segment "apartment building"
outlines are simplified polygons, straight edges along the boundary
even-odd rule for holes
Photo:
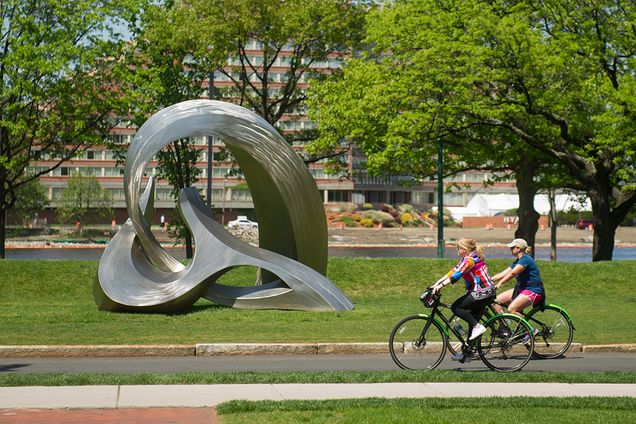
[[[409,176],[371,176],[363,169],[364,155],[352,148],[346,155],[345,159],[349,172],[346,178],[326,172],[323,162],[308,163],[308,167],[315,180],[325,204],[344,203],[402,204],[409,203],[424,208],[432,207],[437,201],[435,181],[413,184]],[[69,177],[75,173],[95,176],[102,186],[111,192],[114,202],[114,220],[120,224],[127,218],[123,182],[123,165],[117,162],[116,154],[104,147],[96,147],[84,152],[79,156],[41,177],[40,181],[48,190],[52,209],[45,214],[49,222],[56,222],[55,209]],[[204,195],[210,178],[212,189],[212,208],[219,220],[226,222],[240,214],[256,218],[249,188],[239,174],[231,172],[233,164],[222,159],[223,141],[219,139],[212,140],[212,172],[208,176],[208,140],[205,136],[194,139],[195,147],[200,150],[200,159],[197,165],[201,172],[195,185]],[[255,74],[237,75],[237,62],[230,60],[224,72],[215,72],[204,85],[208,94],[219,100],[235,101],[233,79],[249,78],[251,83],[259,84]],[[445,205],[464,206],[477,191],[484,191],[482,181],[487,177],[482,173],[468,173],[445,182],[461,188],[445,195]],[[301,106],[295,109],[293,113],[283,115],[276,125],[285,135],[292,135],[315,127]],[[292,51],[283,49],[274,65],[269,70],[268,89],[273,97],[283,84],[290,66],[289,59]],[[162,214],[170,220],[175,210],[169,182],[160,180],[157,183],[155,204],[157,221]],[[123,122],[110,133],[113,143],[124,147],[132,141],[137,129]],[[310,67],[314,72],[329,73],[342,66],[343,55],[333,54],[324,61],[311,63]],[[247,50],[250,63],[257,65],[263,61],[263,53],[257,41],[252,41]],[[54,162],[44,159],[32,164],[36,171],[50,167]],[[145,175],[157,175],[157,161],[149,163]],[[300,155],[305,147],[303,142],[295,142],[292,146]],[[514,184],[499,184],[504,191],[514,188]],[[299,81],[300,90],[306,88],[308,83],[304,78]]]

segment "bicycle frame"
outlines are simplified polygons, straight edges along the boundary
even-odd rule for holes
[[[427,319],[427,322],[423,329],[423,335],[428,328],[431,320],[436,321],[440,325],[444,332],[447,338],[450,338],[450,334],[448,330],[450,329],[450,332],[461,342],[462,348],[468,345],[468,340],[464,339],[462,335],[452,327],[450,322],[443,313],[440,309],[440,306],[445,309],[450,309],[450,305],[442,303],[440,303],[433,307],[430,315],[424,314],[419,314],[417,315]],[[437,318],[438,316],[441,320]]]

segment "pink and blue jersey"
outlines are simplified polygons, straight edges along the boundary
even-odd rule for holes
[[[475,291],[480,291],[488,287],[494,286],[484,260],[475,253],[472,253],[462,258],[451,271],[447,272],[447,276],[450,277],[451,283],[454,283],[463,277],[466,284],[466,289],[468,292]]]

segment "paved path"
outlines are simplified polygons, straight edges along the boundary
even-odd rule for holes
[[[452,397],[467,393],[487,393],[491,396],[509,396],[514,393],[532,397],[577,397],[596,396],[619,397],[636,397],[636,384],[578,384],[556,383],[378,383],[356,384],[335,383],[329,384],[256,384],[208,385],[110,385],[104,386],[0,387],[0,409],[19,408],[69,408],[73,409],[94,408],[109,408],[188,407],[192,408],[211,407],[230,400],[290,400],[367,398],[372,397],[399,398]]]
[[[253,384],[229,385],[90,386],[40,387],[0,387],[0,422],[17,424],[34,423],[58,424],[65,423],[115,423],[119,424],[162,423],[212,424],[217,422],[213,407],[222,402],[236,399],[259,400],[273,400],[342,399],[375,397],[396,398],[452,397],[467,393],[488,393],[492,396],[508,396],[516,393],[534,397],[586,397],[593,396],[616,397],[636,397],[636,384],[575,384],[553,383],[375,383],[371,384]]]
[[[0,358],[0,374],[66,373],[104,373],[115,374],[148,373],[207,372],[263,371],[268,372],[325,371],[371,371],[398,370],[388,353],[378,354],[282,355],[215,356],[167,357],[82,358]],[[636,352],[568,352],[565,357],[551,360],[531,360],[522,371],[581,372],[627,371],[636,373]],[[448,353],[438,369],[488,370],[481,360],[463,364],[452,361]]]
[[[0,409],[0,423],[7,424],[94,424],[105,423],[128,424],[174,424],[178,423],[189,424],[217,424],[215,409],[208,407],[203,408],[139,408],[115,409]]]

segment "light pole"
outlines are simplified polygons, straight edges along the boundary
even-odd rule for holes
[[[438,230],[437,239],[438,237],[437,256],[439,258],[444,258],[444,253],[445,245],[444,241],[443,218],[443,140],[439,138],[438,145]]]
[[[207,204],[210,209],[212,209],[212,171],[213,149],[213,136],[207,136],[207,157],[208,161],[207,166]],[[214,73],[210,71],[209,76],[209,99],[213,101],[214,95]]]
[[[225,202],[226,190],[227,176],[225,176],[223,181],[222,196],[222,214],[221,221],[222,225],[224,225],[225,209]]]

